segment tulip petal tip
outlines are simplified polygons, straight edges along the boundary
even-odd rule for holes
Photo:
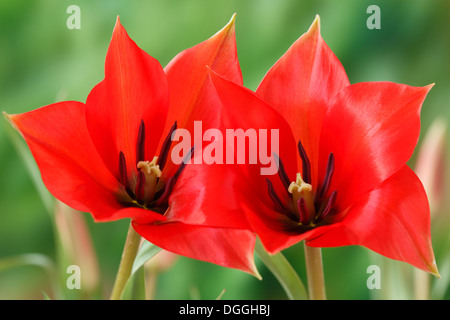
[[[234,13],[233,14],[228,24],[236,23],[235,22],[237,12],[236,14],[236,12]]]
[[[7,112],[3,111],[2,113],[4,117],[9,123],[15,127],[13,119],[14,115],[8,114]]]
[[[317,13],[315,17],[315,18],[309,29],[307,33],[314,32],[320,32],[320,17]]]
[[[429,272],[434,276],[439,279],[441,279],[441,276],[438,270],[437,266],[436,261],[432,261],[434,262],[429,266]]]
[[[433,88],[435,84],[436,83],[432,83],[424,87],[428,90],[427,91],[431,90],[431,88]]]
[[[260,273],[259,272],[256,268],[256,265],[253,269],[251,274],[255,277],[257,278],[255,279],[262,281],[263,279]]]

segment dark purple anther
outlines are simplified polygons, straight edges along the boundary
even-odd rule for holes
[[[281,160],[277,154],[273,153],[276,163],[278,163],[278,174],[281,181],[289,197],[292,197],[292,195],[288,190],[289,186],[291,181],[290,181],[288,176],[286,172],[283,164]]]
[[[324,210],[320,215],[319,220],[321,220],[325,218],[330,212],[332,207],[334,204],[336,198],[337,192],[336,190],[332,192],[329,198],[326,206]]]
[[[302,160],[302,177],[305,183],[311,184],[311,170],[310,161],[302,144],[300,140],[298,143],[298,148],[299,154]]]
[[[139,128],[137,141],[136,148],[136,164],[137,164],[141,161],[145,161],[145,125],[143,120],[142,119]]]
[[[177,122],[175,121],[164,141],[162,146],[161,149],[157,164],[158,164],[161,171],[162,171],[164,167],[167,160],[168,155],[170,148],[172,140],[172,133],[176,130],[177,126]]]
[[[287,210],[286,210],[277,194],[276,193],[270,180],[266,179],[266,181],[268,189],[268,193],[271,199],[280,211],[286,216],[292,220],[296,221],[298,220],[297,217]]]
[[[324,179],[322,184],[317,194],[316,195],[316,202],[318,202],[322,200],[322,198],[327,192],[329,188],[335,165],[335,161],[333,153],[330,153],[328,159],[326,171]]]

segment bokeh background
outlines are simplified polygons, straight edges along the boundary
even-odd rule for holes
[[[208,38],[224,26],[235,12],[238,52],[245,85],[254,90],[269,68],[310,25],[317,13],[321,16],[321,35],[343,64],[352,82],[385,80],[419,86],[435,83],[424,104],[422,111],[422,132],[417,151],[421,148],[427,130],[436,118],[450,121],[450,1],[427,0],[393,1],[318,0],[314,1],[284,0],[226,0],[151,0],[147,1],[73,0],[1,0],[0,5],[0,109],[8,113],[20,113],[61,100],[84,101],[92,87],[102,80],[104,59],[117,16],[138,45],[165,65],[179,52]],[[5,119],[0,119],[0,299],[42,299],[46,296],[55,299],[103,299],[108,297],[119,262],[129,221],[95,224],[88,214],[80,213],[74,219],[70,213],[55,214],[52,201],[39,184],[39,176],[28,169],[26,149]],[[175,257],[168,266],[153,273],[153,299],[215,299],[222,293],[221,299],[286,299],[284,292],[274,277],[256,257],[262,281],[244,273],[181,257]],[[362,247],[324,248],[323,253],[327,294],[330,299],[369,299],[412,298],[413,269],[404,263],[386,260]],[[429,279],[433,299],[450,298],[448,261],[450,253],[448,237],[450,229],[448,194],[448,160],[444,160],[438,169],[444,195],[433,213],[432,236],[441,279]],[[81,265],[82,290],[68,290],[65,285],[68,263]],[[302,278],[305,272],[302,246],[297,244],[283,252]],[[381,8],[381,29],[370,30],[366,27],[367,7],[374,4]],[[369,290],[366,284],[368,278],[367,267],[374,264],[381,267],[382,289]],[[81,8],[81,29],[69,30],[65,23],[70,16],[65,9],[74,3]],[[83,244],[81,249],[67,247],[67,243]],[[416,151],[409,164],[414,167],[418,156]],[[66,246],[62,246],[58,232],[62,233]],[[449,146],[445,142],[444,155]]]

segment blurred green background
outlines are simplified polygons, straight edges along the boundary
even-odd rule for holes
[[[61,1],[47,0],[1,0],[0,5],[0,109],[8,113],[21,113],[60,100],[84,101],[92,87],[103,79],[103,63],[117,15],[133,40],[165,66],[177,53],[208,38],[224,26],[235,12],[238,52],[245,85],[254,90],[267,71],[298,37],[307,31],[317,13],[321,16],[321,35],[343,64],[352,82],[385,80],[419,86],[437,83],[426,99],[422,112],[422,138],[432,121],[438,117],[450,120],[450,1],[391,1],[320,0],[312,1],[286,0],[230,0],[226,1],[188,0],[113,1],[107,0]],[[43,258],[57,264],[59,257],[54,218],[48,211],[11,136],[10,125],[3,119],[0,126],[0,299],[43,299],[44,292],[52,298],[58,298],[54,285],[56,279],[65,284],[65,267],[58,280],[44,268],[32,264]],[[179,256],[170,268],[159,273],[155,288],[155,299],[215,299],[225,289],[222,299],[285,299],[286,295],[276,280],[257,257],[257,265],[263,277],[262,282],[241,272],[185,258]],[[410,298],[411,290],[402,288],[400,281],[410,284],[413,274],[412,268],[403,263],[386,260],[362,247],[325,248],[323,252],[327,294],[330,299]],[[63,288],[62,297],[72,299],[100,299],[108,297],[119,261],[129,221],[95,224],[88,214],[82,214],[90,231],[98,265],[98,288],[90,293]],[[445,263],[450,250],[447,239],[450,228],[447,196],[433,218],[433,242],[442,280],[431,279],[432,289],[440,285],[438,299],[450,297],[446,284],[450,275]],[[381,290],[369,290],[366,285],[367,267],[372,264],[380,265],[383,283]],[[284,252],[300,275],[304,277],[303,247],[298,245],[290,248]],[[67,6],[77,4],[81,10],[81,29],[69,30],[66,26]],[[381,29],[370,30],[366,27],[367,7],[374,4],[381,8]],[[9,258],[28,253],[39,254],[30,258],[31,266]],[[445,169],[441,174],[449,182]],[[414,166],[416,154],[409,163]],[[442,168],[448,168],[448,160]]]

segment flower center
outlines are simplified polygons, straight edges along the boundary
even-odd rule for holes
[[[296,181],[291,183],[288,188],[288,192],[292,195],[292,199],[293,203],[298,205],[293,207],[300,224],[305,225],[309,223],[310,217],[315,216],[315,209],[313,204],[314,196],[312,192],[312,185],[304,181],[300,173],[297,173],[296,177]]]
[[[145,160],[145,125],[143,120],[141,120],[136,145],[136,163],[135,167],[128,170],[126,159],[122,151],[119,152],[119,175],[118,179],[125,192],[119,195],[119,202],[127,206],[136,206],[164,214],[168,206],[168,199],[187,161],[180,165],[174,175],[165,181],[161,180],[162,172],[165,166],[171,145],[171,137],[177,126],[176,121],[170,130],[163,143],[159,156],[154,156],[151,161]],[[190,159],[192,155],[192,149],[191,153],[187,155]],[[128,172],[133,173],[128,176]]]
[[[155,194],[157,186],[158,180],[161,176],[161,171],[157,163],[158,157],[154,156],[153,160],[151,162],[147,161],[139,161],[137,165],[138,173],[136,185],[136,199],[139,204],[143,203],[147,203],[152,200]]]
[[[298,232],[306,231],[317,226],[329,223],[329,218],[334,212],[333,208],[338,191],[332,191],[328,197],[327,195],[334,170],[334,154],[330,153],[323,182],[315,190],[311,184],[311,171],[310,162],[304,149],[300,141],[298,142],[298,151],[302,161],[302,170],[303,176],[300,172],[296,174],[296,180],[289,183],[290,180],[280,159],[279,159],[279,169],[278,171],[279,177],[287,192],[288,197],[283,202],[276,193],[270,180],[266,180],[268,187],[268,192],[270,197],[280,212],[288,218],[288,229]]]

